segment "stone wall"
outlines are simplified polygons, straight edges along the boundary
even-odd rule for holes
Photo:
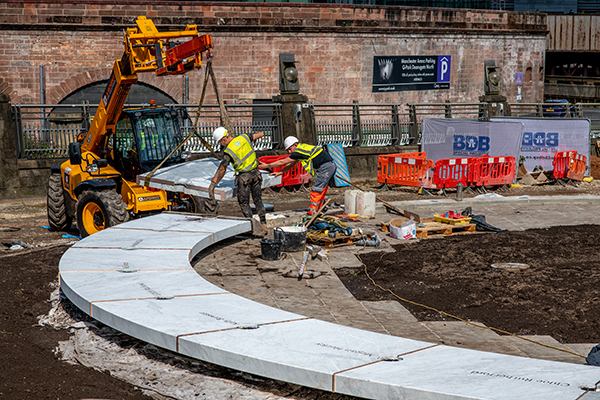
[[[546,38],[546,18],[544,14],[495,11],[363,6],[328,4],[284,4],[254,3],[88,0],[73,2],[58,0],[35,1],[9,0],[0,2],[0,93],[9,94],[11,103],[40,104],[42,88],[49,104],[57,103],[74,91],[97,81],[108,79],[115,59],[123,55],[122,33],[125,28],[133,27],[137,16],[144,15],[152,19],[160,31],[184,29],[186,24],[197,24],[201,33],[211,33],[214,44],[214,67],[223,99],[230,103],[250,103],[255,99],[270,99],[279,93],[278,74],[278,53],[294,52],[299,72],[300,92],[316,103],[401,103],[477,102],[483,92],[484,60],[494,59],[500,68],[502,93],[511,102],[516,101],[515,72],[533,71],[523,86],[523,102],[540,102],[543,98],[543,79]],[[372,93],[373,56],[450,55],[452,59],[450,90]],[[49,165],[60,161],[17,161],[7,144],[11,139],[2,129],[13,122],[3,117],[0,128],[0,196],[41,195],[45,193]],[[378,154],[407,151],[416,149],[388,148],[347,149],[348,164],[353,177],[375,179]],[[182,77],[157,77],[152,74],[142,74],[139,80],[160,89],[179,101],[184,101],[184,82]],[[203,71],[189,73],[189,98],[191,103],[199,101],[202,87]],[[45,87],[40,87],[40,65],[44,65]],[[210,91],[204,103],[217,103],[214,94]]]
[[[122,55],[122,29],[135,26],[135,19],[139,14],[152,18],[160,30],[183,29],[186,24],[198,24],[200,32],[213,34],[214,43],[214,66],[224,99],[231,103],[250,102],[254,99],[269,99],[278,92],[278,52],[293,52],[297,61],[302,93],[316,103],[348,103],[354,100],[364,103],[476,102],[483,91],[483,60],[494,59],[501,69],[503,94],[512,102],[516,99],[515,72],[532,71],[531,79],[523,85],[523,102],[541,101],[543,94],[543,71],[546,40],[546,14],[496,11],[338,5],[202,2],[120,1],[90,0],[72,3],[59,0],[43,2],[10,1],[0,3],[0,92],[9,94],[13,102],[40,103],[39,65],[45,65],[47,103],[58,102],[74,90],[93,82],[108,78],[114,60]],[[451,90],[372,93],[373,56],[452,55]],[[139,79],[159,88],[178,100],[183,98],[183,81],[180,77],[158,78],[146,73]],[[190,102],[199,101],[202,82],[202,72],[190,73]],[[206,101],[215,103],[212,92]]]

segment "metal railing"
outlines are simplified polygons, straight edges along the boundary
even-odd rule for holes
[[[259,150],[269,150],[280,147],[283,142],[281,130],[281,104],[275,103],[271,104],[230,104],[226,105],[231,124],[236,134],[248,134],[262,131],[265,136],[254,143],[254,149]],[[167,106],[174,108],[185,108],[190,116],[191,121],[182,128],[186,137],[192,130],[193,124],[198,116],[197,133],[203,138],[215,149],[218,145],[214,141],[212,134],[215,129],[221,125],[219,105],[213,104],[207,104],[203,105],[198,115],[198,104],[168,104]],[[209,151],[196,136],[193,136],[186,145],[186,149],[194,153],[203,153]]]
[[[57,105],[41,104],[24,105],[14,104],[12,110],[15,133],[17,157],[21,159],[63,158],[68,156],[69,143],[74,142],[80,133],[88,131],[92,118],[89,104],[61,104]],[[256,150],[267,150],[279,147],[283,142],[281,131],[281,106],[277,104],[258,104],[252,105],[237,104],[226,106],[233,128],[237,134],[262,131],[266,135],[255,143]],[[214,149],[216,145],[211,133],[220,125],[219,106],[214,104],[204,104],[200,112],[196,133],[203,137]],[[165,104],[169,107],[186,109],[190,116],[190,120],[185,121],[182,127],[183,135],[187,136],[192,130],[198,110],[198,104]],[[209,152],[195,134],[183,148],[197,154]],[[137,104],[126,107],[149,107],[149,104]]]
[[[69,143],[74,141],[79,133],[89,129],[90,117],[90,109],[88,103],[76,105],[53,105],[39,104],[25,105],[17,104],[12,106],[13,120],[18,158],[23,159],[60,158],[67,157]]]
[[[404,105],[395,103],[383,104],[360,104],[356,102],[345,104],[309,104],[311,125],[319,144],[340,143],[345,147],[403,146],[421,144],[422,122],[424,118],[461,118],[475,120],[489,120],[488,103],[411,103]],[[78,134],[89,129],[91,117],[89,104],[67,105],[55,105],[41,104],[25,105],[17,104],[12,106],[18,157],[23,159],[67,157],[69,143],[75,141]],[[226,105],[230,120],[236,133],[264,132],[265,136],[256,143],[256,150],[282,149],[283,140],[282,115],[281,103],[261,104],[234,104]],[[600,137],[600,103],[510,103],[505,113],[515,117],[586,118],[591,120],[591,138]],[[219,108],[216,104],[203,105],[198,116],[197,134],[203,138],[214,148],[215,144],[211,133],[221,124]],[[191,117],[182,126],[184,137],[191,133],[198,111],[198,104],[167,104],[167,106],[186,109]],[[196,153],[209,152],[195,134],[183,149]],[[571,111],[560,114],[560,107]],[[150,105],[142,104],[129,107]]]
[[[399,111],[401,104],[361,104],[355,102],[351,104],[311,104],[314,122],[314,130],[319,144],[340,143],[345,147],[363,147],[401,145],[407,145],[414,141],[410,138],[411,126],[407,113],[401,114]]]

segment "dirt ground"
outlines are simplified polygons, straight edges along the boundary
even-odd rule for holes
[[[600,317],[600,293],[597,287],[598,273],[592,266],[599,256],[593,240],[600,234],[600,227],[593,226],[518,232],[502,232],[478,237],[476,246],[468,236],[396,246],[397,254],[371,254],[363,257],[371,274],[376,280],[385,277],[386,284],[402,297],[426,303],[451,313],[515,333],[530,334],[551,334],[560,340],[570,342],[599,342],[600,336],[596,330]],[[24,206],[16,205],[0,207],[0,302],[2,306],[0,325],[0,353],[3,361],[0,376],[0,399],[48,398],[57,399],[138,399],[149,398],[133,386],[93,369],[60,361],[55,353],[57,343],[71,335],[67,330],[56,330],[38,324],[38,316],[49,313],[50,307],[49,296],[56,284],[59,260],[77,232],[50,232],[47,227],[45,206]],[[502,196],[600,194],[600,184],[596,181],[576,186],[549,185],[511,189]],[[309,195],[301,190],[291,194],[264,192],[264,203],[275,205],[275,211],[306,208]],[[340,275],[359,299],[383,299],[389,296],[370,288],[362,271],[341,271]],[[395,189],[391,191],[376,191],[378,197],[387,201],[423,199],[414,189]],[[491,271],[490,264],[503,261],[527,263],[531,268],[519,272]],[[221,215],[241,215],[237,203],[235,199],[222,203]],[[438,314],[420,309],[410,308],[419,319],[440,319]],[[343,194],[347,188],[331,188],[329,194],[333,200],[343,204]],[[600,163],[595,156],[592,160],[592,175],[600,180]],[[359,182],[364,189],[375,190],[377,182]],[[9,250],[18,240],[29,248]],[[494,246],[481,246],[482,237]],[[402,259],[411,259],[401,268]]]
[[[524,335],[549,335],[564,343],[600,343],[598,327],[600,323],[600,269],[598,263],[600,252],[597,240],[600,234],[600,225],[581,225],[512,232],[507,231],[458,236],[394,245],[394,252],[367,253],[361,257],[367,269],[337,269],[336,273],[357,299],[373,301],[382,300],[398,300],[393,295],[374,286],[368,276],[383,287],[405,299],[437,309],[469,321],[474,321],[515,334]],[[401,301],[421,322],[453,319],[430,309]],[[513,270],[498,269],[497,263],[518,263],[526,266],[511,265]]]

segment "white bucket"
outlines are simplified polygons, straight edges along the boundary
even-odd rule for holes
[[[360,191],[357,195],[356,200],[356,214],[366,216],[369,218],[374,218],[376,211],[375,207],[376,205],[376,196],[374,192],[364,192]]]
[[[357,214],[356,209],[356,202],[357,196],[360,191],[358,190],[346,190],[344,195],[345,211],[346,214]]]

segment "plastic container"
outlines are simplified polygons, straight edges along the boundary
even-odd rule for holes
[[[442,214],[434,214],[434,220],[438,222],[454,225],[466,224],[470,223],[471,219],[471,217],[465,217],[461,216],[459,217],[454,213],[449,211],[449,212]]]
[[[361,190],[346,190],[344,195],[345,211],[346,214],[357,214],[356,209],[356,200],[357,196],[360,191]]]
[[[362,215],[371,218],[375,217],[376,196],[374,192],[365,192],[359,191],[356,198],[356,214]]]
[[[277,239],[269,239],[265,238],[260,240],[262,259],[270,261],[278,260],[281,256],[281,249],[282,241]]]
[[[281,251],[286,252],[290,252],[301,251],[305,249],[306,241],[307,231],[306,227],[302,226],[290,226],[286,227],[278,227],[274,229],[274,238],[282,241]]]
[[[405,240],[416,238],[416,224],[411,216],[411,219],[409,220],[405,218],[396,218],[391,220],[389,225],[390,229],[390,235],[395,238]]]

